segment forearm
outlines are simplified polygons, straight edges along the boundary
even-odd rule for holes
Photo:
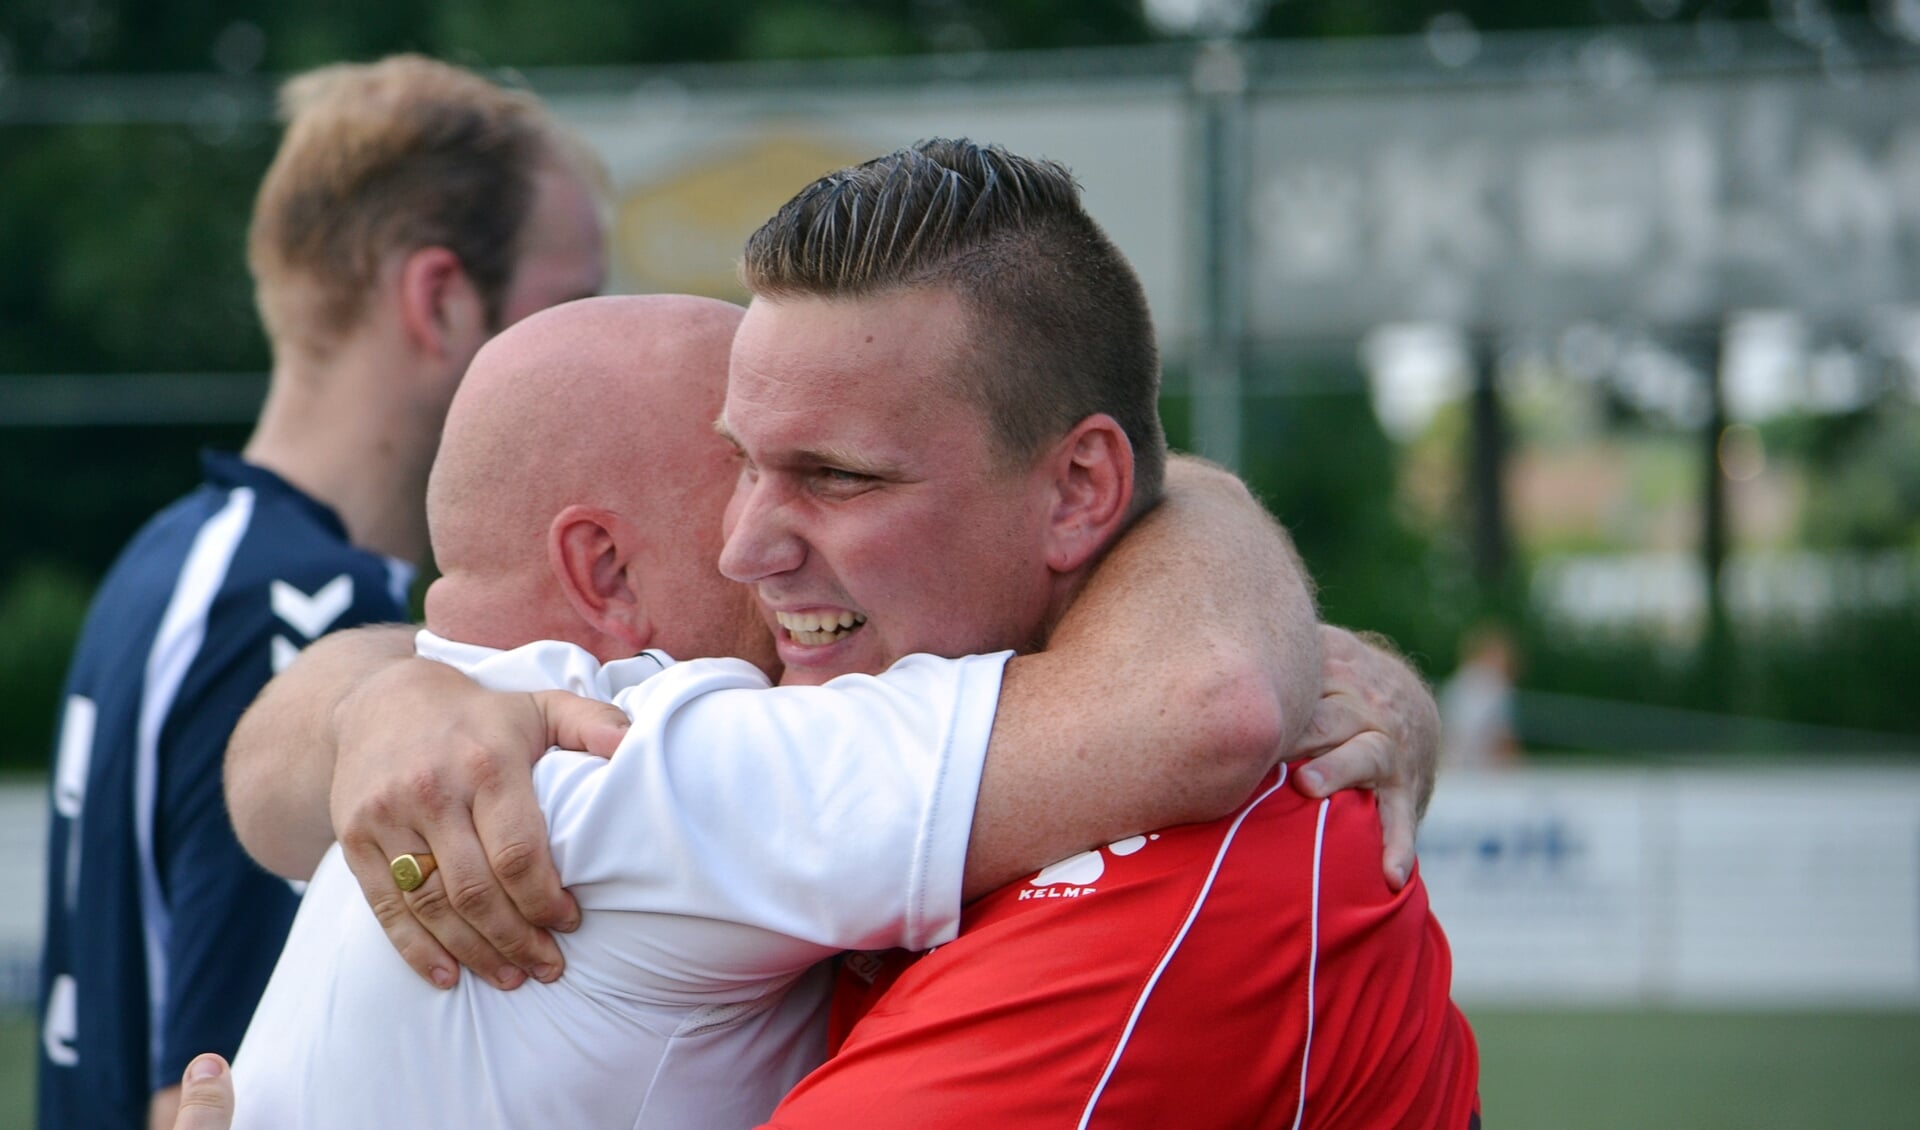
[[[257,861],[280,876],[308,878],[334,838],[328,811],[336,753],[335,714],[338,706],[371,674],[413,655],[413,629],[403,626],[383,626],[334,633],[310,645],[289,667],[271,681],[241,719],[229,742],[224,773],[227,804],[239,841]]]
[[[1167,499],[1115,546],[1056,629],[1045,652],[1009,663],[987,761],[968,859],[967,890],[970,897],[1075,850],[1156,827],[1215,818],[1237,806],[1305,726],[1318,693],[1320,662],[1314,607],[1302,569],[1285,534],[1236,480],[1222,472],[1183,460],[1171,470]]]

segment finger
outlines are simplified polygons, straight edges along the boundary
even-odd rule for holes
[[[1308,725],[1296,744],[1292,756],[1316,755],[1344,744],[1371,728],[1361,714],[1357,702],[1348,696],[1323,694],[1317,701]]]
[[[183,1075],[179,1108],[173,1130],[227,1130],[231,1125],[234,1107],[233,1081],[225,1060],[215,1054],[202,1054],[189,1063]]]
[[[1319,629],[1319,644],[1323,659],[1346,657],[1363,650],[1359,639],[1349,630],[1329,624],[1320,624]]]
[[[579,750],[605,757],[613,755],[630,726],[630,721],[625,712],[610,704],[584,698],[564,692],[539,692],[533,696],[544,717],[549,745],[571,750]]]
[[[493,855],[482,836],[501,837],[491,826],[489,797],[518,796],[519,824],[506,828],[504,835],[535,844],[544,859],[547,850],[545,826],[532,795],[531,776],[523,760],[482,757],[469,761],[461,776],[474,789],[473,810],[444,794],[440,774],[426,770],[411,784],[406,808],[419,816],[418,828],[397,833],[399,840],[383,838],[383,844],[418,844],[422,837],[438,863],[435,874],[418,890],[404,897],[411,914],[455,960],[504,988],[517,987],[528,973],[549,980],[558,976],[559,950],[526,921],[493,869]],[[547,864],[552,889],[558,891],[558,877]]]
[[[402,896],[410,916],[456,961],[500,988],[513,990],[525,982],[527,974],[514,960],[502,952],[468,919],[456,902],[457,889],[447,886],[445,869],[437,869],[419,888]],[[479,897],[468,893],[467,899]]]
[[[1389,781],[1391,768],[1391,742],[1377,731],[1365,731],[1300,767],[1297,772],[1300,788],[1309,796],[1323,798],[1343,789],[1376,787]]]
[[[1415,860],[1415,836],[1417,823],[1414,790],[1404,785],[1394,785],[1379,789],[1377,793],[1384,845],[1383,856],[1383,869],[1389,887],[1395,891],[1401,890],[1409,880]]]
[[[488,933],[509,954],[530,941],[536,927],[569,931],[578,928],[580,917],[577,903],[564,888],[552,858],[546,821],[535,797],[530,775],[481,791],[475,798],[473,818],[495,880],[502,886],[515,912],[513,919],[494,926],[504,934]],[[550,939],[540,934],[544,947],[540,956],[543,961],[558,961],[560,956]]]
[[[412,910],[394,883],[388,858],[369,840],[342,841],[343,854],[374,914],[391,943],[417,975],[444,990],[457,982],[459,964],[454,957],[414,915]]]

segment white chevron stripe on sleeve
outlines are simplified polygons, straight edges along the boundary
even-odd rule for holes
[[[309,596],[287,582],[276,580],[270,585],[270,599],[274,614],[310,640],[320,637],[351,605],[354,593],[352,576],[343,573],[328,582]]]

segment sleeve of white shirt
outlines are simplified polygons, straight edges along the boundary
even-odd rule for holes
[[[769,688],[757,669],[734,659],[679,663],[615,697],[634,723],[612,760],[556,751],[537,764],[536,777],[559,870],[589,916],[597,910],[635,911],[735,924],[796,940],[825,953],[846,949],[930,948],[957,933],[965,855],[1006,653],[955,660],[911,655],[880,676],[845,676],[821,687]]]

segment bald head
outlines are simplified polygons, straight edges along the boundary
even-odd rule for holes
[[[710,428],[724,401],[728,352],[742,309],[724,302],[683,296],[625,296],[587,299],[558,306],[519,321],[480,350],[453,401],[429,484],[428,517],[435,557],[443,575],[427,593],[427,626],[442,636],[503,648],[547,637],[576,642],[607,660],[655,646],[681,657],[734,653],[758,660],[766,645],[741,593],[717,574],[722,514],[735,474],[732,449]]]

